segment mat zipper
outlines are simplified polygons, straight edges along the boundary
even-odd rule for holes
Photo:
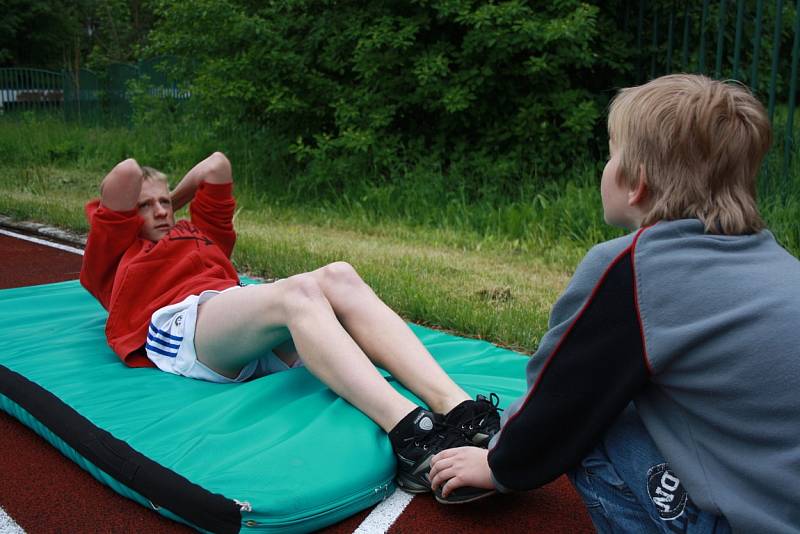
[[[387,499],[395,489],[393,476],[377,486],[354,494],[343,501],[339,501],[334,505],[304,511],[300,514],[278,518],[258,518],[258,510],[242,513],[242,528],[248,532],[278,532],[283,530],[292,531],[297,531],[297,525],[328,515],[334,515],[350,508],[355,513],[369,506]],[[332,523],[347,517],[346,514],[341,517],[337,517]]]

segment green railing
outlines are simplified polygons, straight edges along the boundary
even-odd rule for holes
[[[66,120],[98,124],[103,118],[101,102],[103,98],[103,92],[97,75],[91,71],[83,69],[76,71],[67,71],[63,72],[64,100],[63,111]]]
[[[164,74],[163,64],[169,59],[157,58],[134,64],[111,64],[102,74],[81,68],[77,71],[48,71],[36,69],[0,68],[0,113],[8,113],[18,111],[61,110],[66,120],[94,124],[128,124],[132,114],[132,101],[136,90],[155,96],[177,100],[186,100],[189,96]]]
[[[49,109],[61,109],[64,100],[63,83],[63,73],[38,69],[4,68],[0,70],[0,112],[5,113],[20,110]]]
[[[635,32],[636,53],[634,84],[671,72],[688,72],[703,73],[718,79],[734,79],[747,85],[765,102],[775,135],[772,152],[780,152],[780,166],[770,172],[767,187],[786,185],[796,152],[794,118],[797,96],[798,61],[800,57],[800,0],[794,2],[754,0],[683,1],[627,0],[623,11],[621,25],[626,32]]]

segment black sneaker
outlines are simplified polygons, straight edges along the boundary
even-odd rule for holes
[[[439,422],[432,412],[425,410],[420,410],[414,421],[413,428],[408,437],[402,439],[395,449],[398,464],[396,481],[399,487],[410,493],[424,493],[432,490],[429,475],[431,457],[444,449],[471,445],[460,432],[456,432]]]
[[[440,420],[443,425],[459,430],[473,446],[486,448],[492,438],[500,429],[500,418],[498,406],[500,396],[491,392],[488,398],[482,395],[477,395],[476,400],[470,400],[464,401],[455,407],[446,415],[440,416]]]

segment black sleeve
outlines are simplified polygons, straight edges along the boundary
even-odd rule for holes
[[[516,410],[504,424],[489,453],[488,460],[495,481],[507,490],[523,490],[536,488],[554,479],[576,464],[593,448],[616,417],[646,382],[650,376],[637,309],[631,247],[609,265],[583,304],[546,354],[537,353],[535,357],[547,358],[536,376],[529,376],[529,389]]]

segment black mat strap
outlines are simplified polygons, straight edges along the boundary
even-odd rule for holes
[[[216,533],[239,533],[241,526],[241,513],[237,504],[221,495],[212,493],[139,453],[127,444],[92,423],[49,391],[4,366],[0,365],[0,392],[25,410],[85,459],[124,485],[150,500],[152,504],[166,509],[199,528]]]

